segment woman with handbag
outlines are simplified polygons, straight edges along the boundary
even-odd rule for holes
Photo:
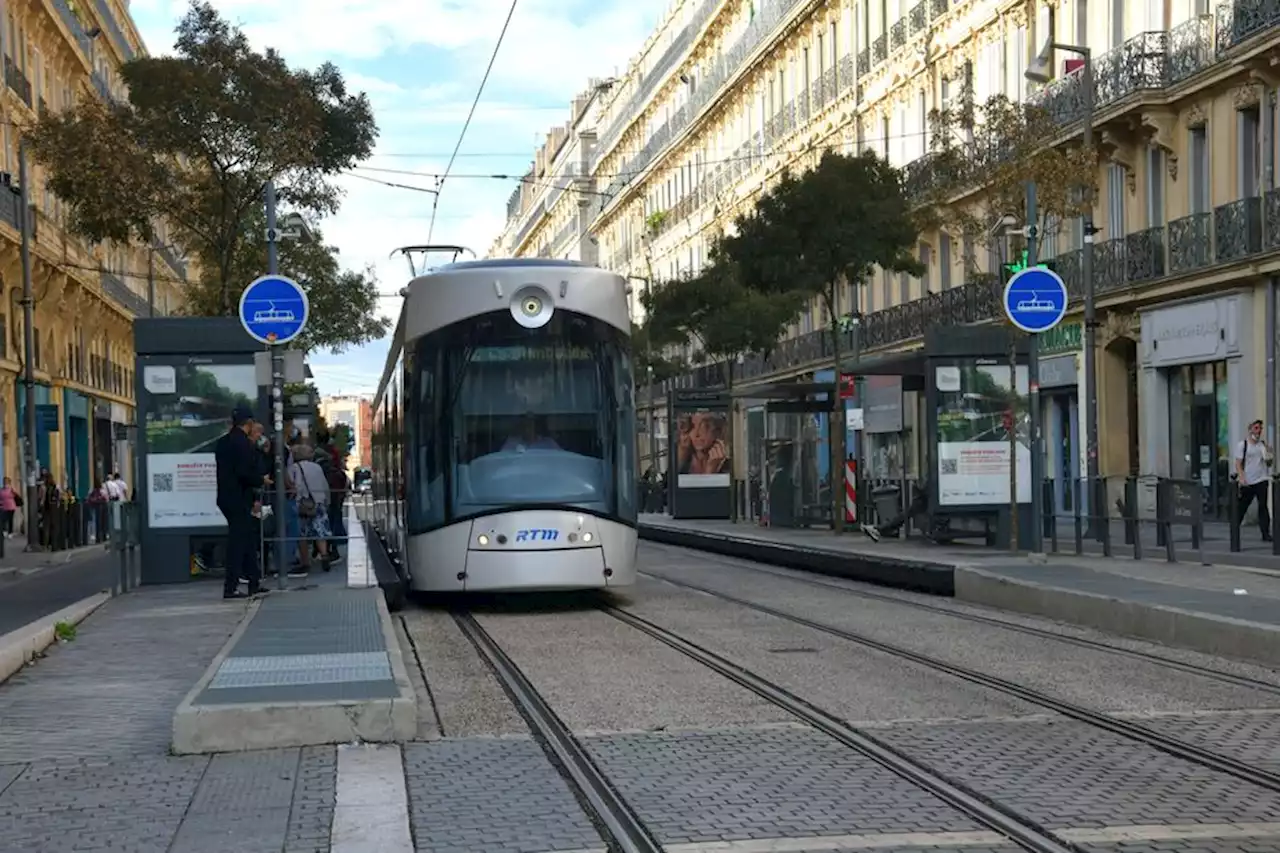
[[[301,569],[289,573],[290,577],[305,577],[310,573],[311,543],[315,542],[319,552],[323,570],[327,572],[331,570],[331,559],[328,548],[328,541],[332,535],[328,518],[329,486],[323,470],[314,460],[314,448],[299,442],[292,447],[293,462],[288,469],[288,477],[294,485],[293,502],[296,507],[300,530],[299,553],[301,560]]]

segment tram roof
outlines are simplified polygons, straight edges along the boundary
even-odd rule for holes
[[[529,258],[496,258],[456,262],[436,268],[427,274],[469,270],[502,269],[558,268],[601,269],[594,265],[578,261],[563,259]]]

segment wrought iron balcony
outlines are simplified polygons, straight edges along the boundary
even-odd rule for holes
[[[883,33],[872,42],[872,67],[885,61],[888,55],[888,35]]]
[[[1169,84],[1175,84],[1187,79],[1206,68],[1217,60],[1214,49],[1213,18],[1209,15],[1203,15],[1191,19],[1169,31],[1167,70]]]
[[[1163,31],[1142,33],[1093,59],[1093,104],[1095,110],[1102,110],[1138,92],[1161,89],[1169,84],[1169,51],[1170,33]],[[1031,101],[1046,109],[1057,122],[1067,125],[1083,119],[1085,105],[1083,68],[1052,81],[1033,96]]]
[[[147,300],[130,290],[119,276],[104,269],[100,269],[100,282],[103,290],[109,298],[115,301],[135,316],[147,316],[149,312],[149,305]]]
[[[891,26],[889,32],[890,40],[889,51],[895,51],[906,45],[907,37],[907,23],[906,19],[899,19]]]
[[[10,57],[5,56],[4,63],[5,84],[19,96],[28,107],[33,107],[33,97],[31,84],[23,72]]]
[[[1214,254],[1216,262],[1223,263],[1247,258],[1262,251],[1263,245],[1262,198],[1255,196],[1215,208],[1213,219],[1214,227]]]
[[[929,21],[929,10],[927,0],[922,0],[911,8],[908,15],[909,29],[910,36],[915,36],[922,33],[927,29]]]
[[[858,52],[856,70],[859,77],[867,75],[870,71],[871,65],[871,53],[870,49],[864,49]]]
[[[135,52],[122,31],[110,6],[105,0],[95,0],[95,6],[101,20],[105,23],[107,31],[110,35],[113,42],[117,47],[126,62],[136,57]]]
[[[1172,274],[1184,273],[1207,266],[1212,262],[1212,253],[1211,228],[1212,214],[1206,212],[1192,214],[1169,222],[1169,269]]]
[[[91,56],[91,41],[85,32],[83,23],[75,14],[66,0],[52,0],[53,5],[59,17],[77,42],[85,58]]]
[[[930,14],[931,18],[936,18],[945,14],[950,9],[950,0],[930,0]]]
[[[1215,37],[1214,52],[1220,58],[1231,49],[1280,24],[1280,6],[1273,0],[1230,0],[1217,5],[1215,16]]]

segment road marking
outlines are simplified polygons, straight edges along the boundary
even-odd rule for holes
[[[665,846],[666,853],[796,853],[800,851],[830,851],[869,850],[908,847],[1002,847],[1011,844],[1003,835],[987,831],[958,832],[880,833],[852,835],[762,839],[675,844]],[[1093,828],[1069,828],[1050,830],[1057,836],[1070,842],[1100,844],[1133,841],[1162,841],[1280,837],[1280,822],[1231,824],[1151,825],[1136,825]]]
[[[410,832],[407,795],[401,751],[398,745],[343,745],[338,747],[336,802],[331,832],[331,853],[413,853],[414,849]]]

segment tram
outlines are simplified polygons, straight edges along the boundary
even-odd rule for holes
[[[372,521],[410,592],[547,591],[629,586],[635,582],[637,540],[636,423],[626,280],[616,274],[576,262],[535,259],[458,261],[459,247],[445,247],[455,253],[451,263],[429,271],[414,270],[375,399],[372,441]],[[402,253],[436,251],[442,247],[407,247]]]

